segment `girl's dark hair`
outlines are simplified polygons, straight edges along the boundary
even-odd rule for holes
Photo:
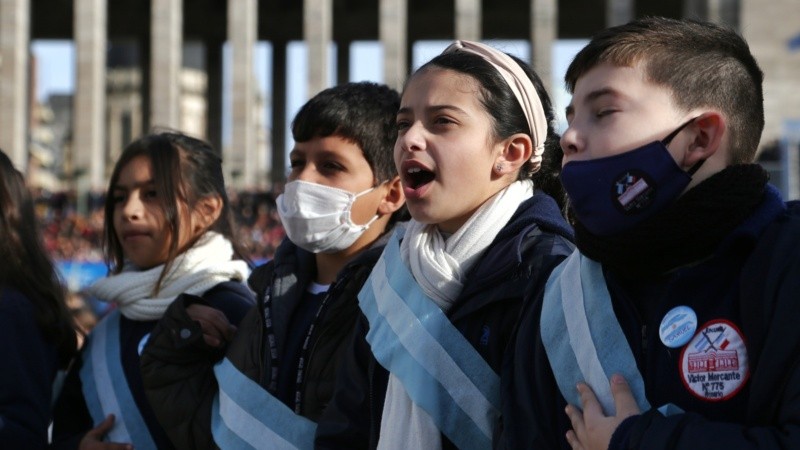
[[[111,194],[119,179],[120,173],[129,162],[140,156],[146,156],[151,163],[157,198],[165,217],[171,237],[166,261],[153,293],[158,292],[165,276],[169,271],[175,259],[184,249],[178,248],[180,224],[179,202],[185,203],[191,212],[196,206],[198,201],[209,196],[218,196],[222,199],[223,205],[220,216],[208,230],[220,233],[231,241],[236,256],[250,263],[234,237],[232,214],[224,182],[221,158],[210,144],[178,132],[161,132],[144,136],[131,143],[125,148],[115,166],[111,176],[105,203],[104,247],[109,273],[116,274],[123,270],[124,262],[123,250],[114,228],[113,218],[115,206],[114,198]]]
[[[7,155],[0,150],[0,243],[0,261],[3,261],[3,268],[0,272],[0,284],[12,287],[24,294],[34,307],[36,323],[46,339],[56,345],[60,368],[66,368],[77,351],[77,338],[75,326],[65,302],[65,292],[54,266],[45,250],[36,219],[32,197],[25,185],[23,175],[16,170]]]
[[[531,134],[529,127],[522,108],[504,78],[491,64],[481,57],[471,53],[458,51],[438,55],[415,72],[420,73],[430,67],[436,67],[451,70],[471,77],[477,81],[480,88],[480,99],[486,110],[493,119],[494,124],[493,128],[496,139],[503,139],[517,133]],[[540,169],[533,174],[531,162],[526,162],[520,170],[519,179],[529,178],[533,180],[536,187],[554,198],[563,210],[566,200],[566,195],[559,178],[563,153],[560,144],[560,137],[554,128],[555,120],[552,103],[539,77],[528,64],[516,57],[509,55],[523,70],[532,82],[542,104],[548,124],[544,155]]]

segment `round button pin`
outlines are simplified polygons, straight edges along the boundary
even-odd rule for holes
[[[666,313],[660,324],[659,331],[660,339],[665,346],[672,348],[677,348],[682,346],[688,342],[694,335],[698,325],[696,313],[689,306],[677,306]]]

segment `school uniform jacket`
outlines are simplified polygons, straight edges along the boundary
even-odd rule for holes
[[[159,321],[134,321],[121,316],[119,327],[119,339],[120,357],[125,380],[113,379],[114,383],[127,383],[136,406],[157,449],[169,449],[174,448],[159,424],[145,395],[140,368],[140,356],[143,346],[149,341],[148,336]],[[80,375],[83,358],[78,356],[71,368],[55,406],[52,449],[77,449],[80,441],[88,431],[97,425],[92,419],[85,400]],[[231,323],[238,324],[254,303],[253,293],[243,283],[232,281],[218,284],[203,294],[202,298],[225,313]],[[92,339],[91,333],[87,339]]]
[[[604,271],[615,315],[635,359],[651,409],[625,420],[614,433],[609,449],[800,449],[800,256],[800,204],[784,204],[776,190],[769,186],[765,198],[754,214],[733,231],[707,259],[693,266],[681,268],[657,280],[631,282]],[[539,301],[528,304],[519,328],[513,360],[509,361],[503,389],[505,427],[496,441],[495,448],[570,449],[564,436],[571,427],[564,411],[566,403],[557,386],[556,377],[548,359],[538,323],[543,303]],[[662,328],[669,337],[671,324],[661,321],[675,306],[688,306],[698,316],[690,338],[684,345],[670,349],[662,339]],[[669,403],[680,409],[677,414],[664,414],[657,409]],[[647,318],[633,305],[651,302]]]
[[[572,250],[572,231],[563,219],[555,202],[547,195],[538,192],[522,204],[470,272],[460,295],[447,315],[450,321],[495,372],[499,374],[509,340],[523,304],[543,288],[550,270],[561,262]],[[353,335],[345,359],[340,365],[334,398],[318,423],[315,447],[327,449],[351,449],[376,448],[389,373],[376,361],[366,340],[369,325],[362,313]],[[450,448],[454,446],[442,435],[443,447]]]
[[[175,303],[168,311],[158,330],[153,332],[153,342],[143,358],[147,393],[167,433],[177,447],[194,449],[217,448],[211,433],[211,410],[214,397],[219,390],[212,367],[224,354],[202,345],[177,345],[171,337],[175,333],[169,330],[192,329],[192,324],[185,312],[186,305]],[[296,374],[298,367],[290,367],[282,358],[288,333],[307,333],[307,330],[288,330],[288,324],[315,272],[315,255],[302,249],[285,239],[271,261],[255,270],[248,281],[257,295],[257,305],[251,309],[239,327],[233,340],[224,352],[225,357],[242,373],[268,391],[272,370],[289,370]],[[383,249],[383,243],[377,242],[348,263],[340,272],[326,294],[325,308],[315,320],[306,358],[304,380],[301,387],[300,415],[315,421],[327,405],[333,393],[335,374],[345,348],[345,344],[358,316],[357,294]],[[270,314],[276,344],[278,367],[274,367],[267,340],[265,318],[265,296],[270,296]],[[187,341],[202,341],[198,327]]]
[[[52,387],[58,368],[58,354],[55,344],[47,340],[36,321],[35,306],[24,294],[12,287],[0,285],[0,358],[2,365],[0,372],[0,448],[15,448],[36,449],[45,448],[47,444],[47,430],[51,416],[51,399]]]

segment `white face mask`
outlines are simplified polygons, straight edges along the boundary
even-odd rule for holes
[[[377,214],[364,225],[355,225],[351,219],[351,208],[357,198],[372,191],[374,187],[356,194],[340,189],[298,180],[287,183],[284,192],[276,200],[278,212],[287,235],[294,244],[312,253],[327,253],[341,251],[351,246],[378,217]]]

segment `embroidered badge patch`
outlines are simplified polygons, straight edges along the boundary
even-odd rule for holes
[[[621,175],[614,184],[613,188],[612,197],[615,199],[614,204],[622,213],[635,213],[649,206],[653,201],[655,197],[655,192],[652,184],[643,172],[631,170]]]
[[[708,401],[721,401],[729,399],[739,392],[749,376],[749,369],[748,358],[745,343],[740,330],[733,324],[727,320],[717,319],[708,322],[700,328],[682,352],[680,360],[680,371],[684,384],[689,391],[700,399]]]

